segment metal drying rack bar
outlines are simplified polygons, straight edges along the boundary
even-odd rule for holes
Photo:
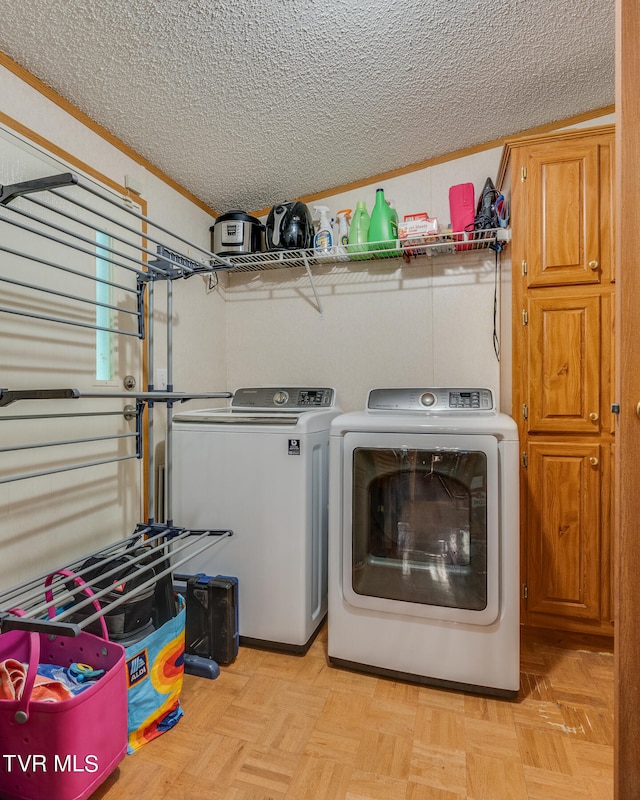
[[[135,458],[143,459],[143,425],[147,430],[148,522],[139,524],[132,535],[0,593],[0,631],[19,629],[74,636],[127,601],[148,590],[189,559],[234,533],[227,529],[187,529],[173,524],[171,502],[171,436],[173,404],[196,399],[230,399],[230,392],[190,393],[173,391],[173,281],[236,266],[135,211],[130,199],[95,188],[71,172],[0,187],[0,222],[14,226],[22,235],[42,237],[53,246],[80,258],[96,259],[96,241],[82,231],[85,227],[94,236],[97,229],[116,226],[119,232],[109,234],[109,242],[99,246],[100,258],[123,276],[122,280],[107,279],[69,265],[73,258],[47,257],[0,243],[0,253],[45,267],[45,275],[65,273],[77,280],[107,285],[135,298],[135,309],[122,308],[88,297],[1,274],[0,281],[21,290],[54,296],[75,305],[109,309],[134,320],[131,331],[112,325],[99,325],[82,318],[43,313],[20,305],[0,307],[0,312],[68,326],[86,328],[147,340],[147,374],[154,375],[154,344],[155,282],[166,281],[167,388],[159,391],[150,381],[146,391],[82,391],[74,388],[0,389],[0,408],[27,401],[48,401],[122,399],[128,401],[123,410],[60,411],[59,404],[54,413],[0,415],[0,422],[114,416],[136,420],[135,432],[22,443],[0,448],[0,453],[88,444],[112,440],[133,440],[134,453],[59,466],[0,478],[0,484]],[[154,521],[154,479],[153,412],[156,403],[166,405],[165,466],[165,523]],[[93,574],[84,563],[91,558],[102,558],[105,569],[99,580],[110,579],[108,588],[94,588],[90,598],[74,578],[89,584]],[[112,583],[139,581],[132,591],[113,598]],[[118,561],[127,553],[126,578]],[[44,581],[50,580],[51,600],[46,599]],[[98,600],[101,610],[82,612]],[[53,198],[51,202],[43,199],[47,192]],[[171,246],[161,236],[169,235]],[[203,537],[196,545],[193,536]]]
[[[130,217],[153,229],[169,236],[201,254],[199,261],[166,246],[156,235],[145,231],[144,238],[156,244],[158,249],[155,253],[140,244],[133,243],[135,250],[158,258],[161,263],[150,264],[141,259],[132,259],[127,253],[118,253],[139,266],[139,272],[165,279],[184,278],[196,273],[234,268],[231,263],[193,242],[166,228],[145,215],[137,212],[131,206],[131,201],[125,197],[109,195],[106,191],[101,191],[82,181],[73,173],[63,173],[58,175],[11,185],[0,185],[0,205],[46,226],[82,241],[83,237],[69,229],[62,228],[49,219],[32,215],[23,209],[16,208],[10,205],[17,197],[24,197],[32,202],[82,226],[87,226],[87,220],[35,199],[31,195],[48,191],[56,197],[88,212],[104,221],[114,223],[120,228],[139,236],[140,230],[125,224],[95,207],[84,203],[72,195],[57,190],[67,187],[76,187],[106,204],[126,212]],[[130,246],[132,241],[116,235],[117,240]],[[84,241],[93,247],[94,242],[85,238]],[[48,237],[47,233],[35,232]],[[11,223],[26,227],[15,222]]]
[[[126,455],[65,465],[54,468],[0,477],[0,484],[12,482],[79,469],[143,457],[143,410],[157,402],[170,404],[197,399],[223,399],[231,397],[230,393],[188,393],[155,391],[151,392],[82,392],[77,389],[20,390],[0,389],[0,408],[8,406],[16,402],[28,400],[79,399],[83,398],[102,399],[120,398],[136,401],[136,405],[126,405],[122,412],[94,412],[75,415],[71,414],[31,415],[9,417],[0,415],[0,422],[34,419],[54,419],[89,416],[123,416],[127,419],[136,419],[136,428],[134,433],[116,434],[23,444],[0,448],[0,452],[15,452],[52,447],[61,447],[92,443],[130,439],[135,441],[135,452]]]
[[[155,587],[159,579],[171,574],[178,567],[223,539],[234,534],[231,530],[172,528],[163,525],[141,526],[132,536],[117,543],[95,551],[81,560],[60,566],[28,582],[19,584],[0,593],[0,624],[0,633],[15,629],[74,636],[137,595]],[[103,588],[91,587],[91,595],[86,595],[84,586],[73,582],[77,577],[88,587],[95,579],[93,564],[85,564],[93,558],[100,558],[104,568],[99,577],[100,583],[109,579],[109,585]],[[113,585],[137,580],[143,579],[131,592],[114,597]],[[201,545],[194,546],[186,540],[192,536],[213,537]],[[116,563],[124,553],[132,554],[126,565],[126,575],[122,573],[122,566]],[[88,615],[83,613],[83,609],[94,605],[97,600],[101,608]],[[47,579],[52,598],[46,599],[45,584]]]

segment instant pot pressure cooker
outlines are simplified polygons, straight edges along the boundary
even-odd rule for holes
[[[212,251],[218,256],[231,255],[245,255],[262,251],[262,233],[264,226],[259,220],[243,211],[235,210],[226,213],[218,217],[215,223],[210,229],[212,233]]]

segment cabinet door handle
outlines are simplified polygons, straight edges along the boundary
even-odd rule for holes
[[[591,412],[589,415],[589,417],[590,421],[594,422],[598,421],[599,417],[599,414],[596,412]]]
[[[591,466],[597,466],[599,462],[597,457],[593,456],[589,458],[589,462]]]
[[[590,269],[596,271],[599,267],[599,262],[596,260],[593,260],[589,261],[588,265]]]

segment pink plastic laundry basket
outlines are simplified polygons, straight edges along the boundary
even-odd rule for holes
[[[127,692],[124,647],[84,632],[75,637],[55,636],[16,630],[0,635],[0,660],[11,658],[28,664],[28,672],[21,700],[0,700],[0,797],[4,800],[86,800],[108,776],[125,756],[127,748]],[[106,672],[95,683],[81,693],[67,700],[52,703],[30,700],[38,663],[56,664],[66,667],[75,662],[88,664]]]

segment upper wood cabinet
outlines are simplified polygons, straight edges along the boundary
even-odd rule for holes
[[[512,193],[512,218],[526,220],[526,230],[521,241],[522,255],[519,266],[526,277],[527,287],[536,287],[596,284],[613,279],[613,243],[609,224],[613,194],[613,134],[597,129],[603,132],[573,131],[533,142],[527,147],[514,147],[512,153],[512,181],[526,185],[526,191]]]
[[[541,146],[526,154],[524,180],[530,182],[529,195],[531,202],[528,212],[529,218],[527,242],[528,266],[528,286],[563,285],[581,283],[597,283],[600,279],[599,194],[599,161],[597,148],[570,143],[555,147]]]

